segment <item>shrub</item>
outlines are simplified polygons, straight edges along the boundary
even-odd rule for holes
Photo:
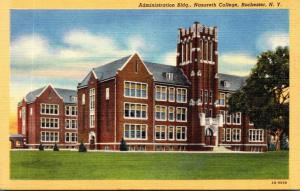
[[[54,151],[59,151],[59,149],[56,143],[55,144],[53,150]]]
[[[87,152],[87,150],[84,144],[83,143],[82,141],[79,146],[79,152]]]
[[[124,139],[123,137],[120,143],[120,151],[128,151],[128,148]]]
[[[44,147],[41,143],[38,148],[40,152],[41,151],[44,151]]]

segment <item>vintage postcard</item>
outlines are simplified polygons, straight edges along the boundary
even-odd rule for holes
[[[137,189],[154,190],[171,189],[190,190],[213,189],[300,189],[299,144],[296,136],[300,136],[297,101],[299,90],[299,73],[297,65],[299,46],[299,4],[295,1],[186,1],[182,2],[160,1],[77,1],[61,0],[49,1],[33,0],[25,1],[1,1],[1,68],[1,154],[0,189],[85,189]]]

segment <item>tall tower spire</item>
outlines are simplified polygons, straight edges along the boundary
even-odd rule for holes
[[[189,139],[194,143],[205,143],[205,128],[200,123],[199,116],[205,116],[205,118],[215,118],[218,113],[217,109],[214,104],[218,97],[218,36],[217,27],[210,27],[202,25],[200,22],[195,22],[192,26],[186,29],[182,28],[178,28],[177,58],[177,62],[176,65],[181,69],[191,82],[191,90],[189,93],[189,118],[191,130],[190,129]]]

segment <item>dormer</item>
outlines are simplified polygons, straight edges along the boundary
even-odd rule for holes
[[[174,77],[173,73],[165,72],[164,71],[163,76],[169,81],[173,81]]]
[[[221,83],[222,86],[228,88],[229,88],[231,84],[230,83],[230,82],[226,80],[222,80]]]

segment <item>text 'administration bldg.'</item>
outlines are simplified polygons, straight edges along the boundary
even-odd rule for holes
[[[120,140],[124,137],[131,150],[210,150],[215,146],[225,146],[233,150],[262,151],[266,150],[266,135],[263,130],[254,128],[246,117],[238,113],[229,115],[226,102],[229,95],[240,88],[246,80],[242,77],[218,73],[218,53],[217,28],[206,27],[197,22],[189,29],[179,29],[179,40],[177,46],[177,66],[172,66],[144,61],[137,53],[123,58],[91,70],[78,87],[78,139],[88,144],[92,143],[97,149],[112,150],[119,149]]]
[[[265,151],[267,148],[265,131],[261,129],[255,129],[246,116],[241,115],[241,113],[228,114],[228,107],[227,103],[228,97],[245,83],[245,78],[231,75],[218,73],[218,46],[217,27],[207,27],[196,22],[188,29],[179,29],[179,34],[177,48],[177,61],[176,66],[152,63],[145,61],[136,53],[99,67],[92,69],[78,85],[76,115],[78,124],[72,125],[72,118],[65,116],[57,117],[55,112],[48,121],[54,118],[58,120],[56,128],[44,124],[50,116],[44,116],[42,120],[35,117],[35,131],[25,129],[26,144],[31,145],[58,143],[62,147],[67,147],[71,144],[83,142],[91,149],[112,150],[119,150],[120,140],[124,138],[130,150],[212,150],[216,148],[228,148],[232,150],[255,151]],[[64,115],[69,107],[66,98],[53,104],[51,99],[45,98],[35,107],[40,108],[47,106],[61,109],[60,113]],[[22,121],[27,121],[31,115],[25,115],[25,119],[20,112],[19,121],[19,133],[22,134]],[[54,92],[43,96],[58,94],[58,99],[63,96],[53,88],[47,87]],[[19,112],[30,105],[24,103],[18,108]],[[23,122],[28,129],[32,128],[29,122]],[[35,109],[34,111],[41,113],[42,109]],[[43,116],[39,113],[34,116]]]

